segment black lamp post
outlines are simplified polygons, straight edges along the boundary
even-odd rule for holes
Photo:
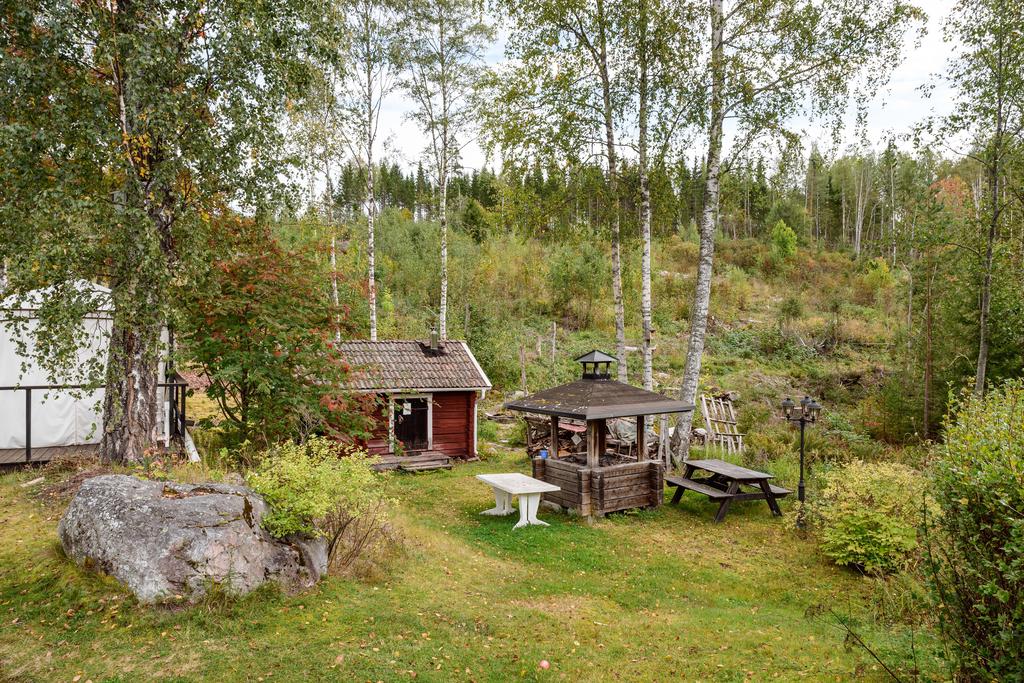
[[[804,462],[805,456],[805,428],[807,424],[816,422],[822,406],[815,400],[806,395],[800,402],[799,407],[788,397],[782,401],[781,406],[784,418],[791,422],[800,423],[800,476],[798,488],[798,498],[801,503],[805,502]]]

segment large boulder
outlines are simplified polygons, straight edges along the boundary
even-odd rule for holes
[[[58,526],[58,533],[66,554],[81,565],[107,573],[125,584],[142,602],[155,602],[180,597],[194,602],[216,583],[237,594],[245,594],[267,581],[276,581],[286,590],[297,590],[314,585],[326,572],[327,553],[324,539],[274,539],[260,525],[268,506],[260,496],[246,487],[223,484],[186,484],[143,480],[123,475],[105,475],[85,480]]]

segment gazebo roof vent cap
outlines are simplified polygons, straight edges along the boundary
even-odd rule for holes
[[[577,363],[578,361],[583,367],[582,379],[610,379],[610,364],[617,361],[615,358],[598,350],[594,350],[575,359]]]

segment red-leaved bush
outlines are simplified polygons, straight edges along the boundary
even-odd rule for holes
[[[315,433],[353,441],[365,438],[371,427],[372,397],[346,393],[340,387],[351,369],[334,346],[335,334],[351,336],[347,309],[333,307],[328,295],[331,272],[309,251],[285,249],[266,227],[248,219],[230,215],[217,219],[211,231],[211,261],[203,276],[184,290],[186,317],[181,337],[185,354],[209,379],[208,395],[218,403],[233,440],[263,446],[289,439],[302,440]]]

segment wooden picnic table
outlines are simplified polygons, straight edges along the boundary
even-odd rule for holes
[[[782,513],[776,500],[792,493],[787,489],[773,485],[768,481],[774,477],[769,474],[749,469],[717,459],[684,461],[684,472],[682,476],[665,476],[665,482],[670,486],[677,487],[671,502],[677,504],[686,489],[705,495],[710,499],[719,501],[720,505],[715,518],[716,524],[723,520],[732,502],[738,500],[765,500],[774,515],[779,517]],[[711,474],[709,476],[694,477],[698,472]]]

